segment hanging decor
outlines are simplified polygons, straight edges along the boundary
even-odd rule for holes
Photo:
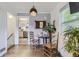
[[[37,11],[37,10],[34,5],[34,4],[33,2],[33,6],[30,10],[30,15],[32,16],[36,16],[38,12]]]

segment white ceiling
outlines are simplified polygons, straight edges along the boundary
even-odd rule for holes
[[[0,5],[3,5],[12,9],[18,12],[29,12],[30,8],[32,8],[33,4],[33,2],[2,2],[4,3],[0,2]],[[59,2],[34,2],[34,4],[35,6],[39,13],[40,12],[52,12],[53,10],[57,5],[57,3],[61,3]]]

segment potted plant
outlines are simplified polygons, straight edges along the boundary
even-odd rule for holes
[[[52,45],[52,33],[55,33],[56,29],[54,24],[52,25],[48,23],[49,24],[42,29],[47,32],[48,32],[50,40],[50,45]]]
[[[68,52],[73,54],[74,57],[75,55],[75,51],[79,51],[79,28],[75,27],[72,27],[70,28],[65,31],[64,30],[64,35],[66,40],[65,44],[65,48]]]

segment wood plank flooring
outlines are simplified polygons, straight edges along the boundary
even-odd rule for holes
[[[44,57],[43,52],[42,54],[42,49],[41,48],[37,49],[32,49],[30,46],[22,45],[17,46],[19,45],[15,46],[8,51],[5,55],[4,57]]]
[[[19,38],[19,44],[27,44],[28,42],[28,38]]]

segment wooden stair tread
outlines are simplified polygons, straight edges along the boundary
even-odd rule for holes
[[[50,49],[52,48],[56,48],[56,44],[52,44],[52,46],[49,44],[45,44],[44,46]]]

